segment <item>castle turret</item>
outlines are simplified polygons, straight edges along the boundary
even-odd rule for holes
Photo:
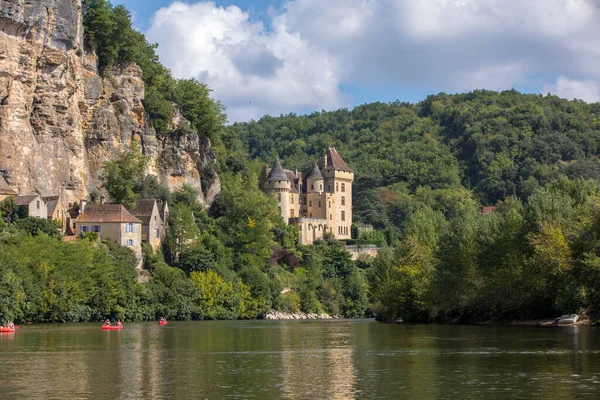
[[[264,183],[264,189],[267,193],[276,195],[279,210],[283,219],[287,224],[290,217],[290,194],[292,182],[289,179],[278,158],[277,158]]]

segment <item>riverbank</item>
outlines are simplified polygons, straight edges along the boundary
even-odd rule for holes
[[[343,319],[343,316],[333,315],[333,316],[325,313],[321,314],[313,313],[305,313],[301,312],[293,313],[288,313],[275,310],[271,310],[270,312],[265,315],[264,319],[269,320],[320,320],[339,319]]]

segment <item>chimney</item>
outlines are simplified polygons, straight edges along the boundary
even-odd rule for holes
[[[79,211],[80,216],[84,211],[87,201],[84,199],[83,198],[80,202]]]

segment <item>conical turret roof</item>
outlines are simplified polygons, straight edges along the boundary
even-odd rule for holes
[[[267,181],[289,181],[289,180],[278,158],[277,157],[276,161],[267,178]]]
[[[317,180],[322,180],[324,179],[320,170],[317,164],[318,163],[315,163],[312,169],[308,174],[306,178],[306,179]]]

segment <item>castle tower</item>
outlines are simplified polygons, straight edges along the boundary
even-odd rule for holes
[[[325,212],[330,232],[334,234],[336,238],[342,240],[351,238],[352,212],[352,185],[354,178],[354,171],[348,167],[335,148],[329,148],[320,160],[320,165],[324,181],[324,185],[326,196]]]
[[[305,215],[311,218],[325,218],[325,205],[324,182],[324,178],[316,162],[313,168],[307,175],[305,180],[306,182]]]
[[[290,194],[292,182],[289,179],[278,158],[277,158],[273,167],[269,172],[267,178],[262,182],[263,190],[268,194],[274,194],[276,197],[277,204],[282,217],[286,224],[289,223],[290,213]]]

